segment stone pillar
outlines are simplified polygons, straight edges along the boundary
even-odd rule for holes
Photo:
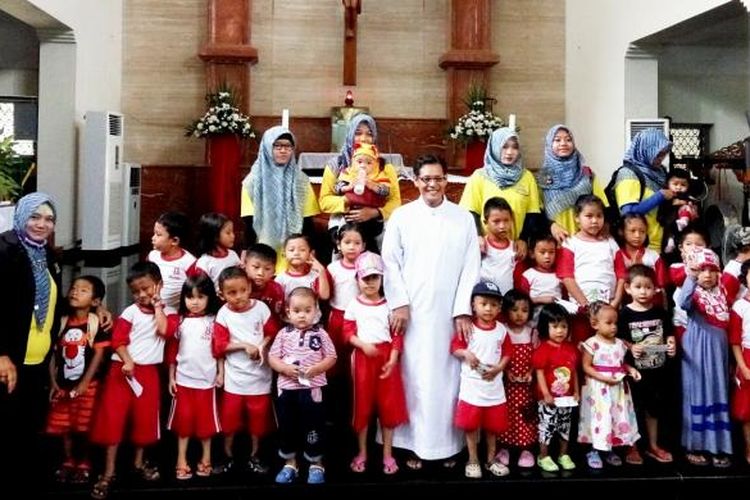
[[[451,0],[451,48],[439,58],[439,66],[446,70],[447,82],[447,100],[446,119],[452,124],[456,119],[467,111],[463,101],[473,81],[489,89],[489,69],[500,61],[499,56],[491,50],[491,0]],[[453,165],[451,150],[449,150],[448,164]]]
[[[210,92],[225,83],[235,91],[239,107],[244,113],[249,113],[250,93],[249,67],[258,61],[257,50],[250,45],[251,7],[251,0],[208,0],[208,41],[198,54],[206,64],[206,74],[207,88]]]

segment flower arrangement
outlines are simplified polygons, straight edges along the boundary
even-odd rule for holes
[[[451,139],[466,143],[478,140],[485,142],[492,132],[494,130],[503,126],[504,122],[501,118],[493,114],[486,102],[493,100],[487,96],[486,91],[483,87],[473,84],[464,100],[469,112],[459,117],[456,123],[448,132]]]
[[[224,87],[216,92],[207,94],[205,98],[209,108],[202,117],[186,127],[185,136],[202,137],[229,134],[234,134],[243,138],[252,138],[256,135],[248,116],[242,113],[237,107],[233,92]]]

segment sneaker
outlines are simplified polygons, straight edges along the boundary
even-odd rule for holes
[[[325,470],[322,466],[318,465],[310,465],[308,473],[307,484],[321,484],[325,483]]]
[[[527,450],[523,450],[519,457],[518,463],[518,467],[523,468],[532,468],[535,462],[533,454]]]
[[[545,472],[552,473],[559,471],[559,467],[549,455],[544,457],[537,457],[537,466]]]
[[[558,461],[561,468],[566,471],[570,471],[575,469],[576,467],[575,463],[573,462],[571,458],[568,454],[566,454],[559,456]]]
[[[266,474],[269,472],[270,468],[260,460],[260,458],[256,456],[251,456],[247,464],[247,471],[257,474]]]
[[[504,448],[503,448],[499,450],[499,451],[495,456],[495,460],[499,462],[504,466],[508,466],[510,462],[510,457],[509,450]]]
[[[621,458],[613,451],[611,451],[607,453],[605,457],[605,461],[608,465],[616,467],[622,466],[623,463]]]
[[[225,460],[216,464],[212,469],[212,473],[217,475],[230,473],[234,468],[234,462],[232,458],[226,458]]]
[[[279,484],[288,484],[293,482],[296,478],[299,470],[295,467],[290,465],[284,465],[283,467],[276,476],[275,482]]]
[[[468,478],[482,478],[482,473],[480,465],[477,463],[467,463],[465,467],[465,476]]]
[[[586,458],[588,467],[592,469],[603,469],[603,463],[600,456],[598,452],[593,450],[586,454]]]

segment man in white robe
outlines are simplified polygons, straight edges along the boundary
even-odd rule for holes
[[[388,222],[384,236],[382,254],[385,264],[385,295],[392,312],[392,325],[396,331],[405,331],[402,370],[410,422],[395,429],[393,446],[413,451],[418,458],[428,460],[445,459],[457,454],[463,447],[463,433],[454,427],[453,420],[459,387],[460,363],[450,354],[450,342],[455,332],[465,335],[471,331],[471,292],[479,277],[480,255],[474,220],[468,211],[445,199],[446,171],[443,161],[435,156],[428,155],[419,158],[414,168],[415,183],[420,193],[420,198],[395,210]],[[421,460],[412,459],[409,465],[413,468],[421,467]]]

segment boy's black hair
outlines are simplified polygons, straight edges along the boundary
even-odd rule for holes
[[[178,312],[181,317],[189,314],[185,301],[187,297],[193,296],[193,290],[197,290],[201,294],[207,296],[208,300],[206,311],[206,315],[215,315],[220,306],[220,301],[217,295],[215,286],[211,278],[206,273],[200,272],[187,277],[182,287],[181,292]]]
[[[158,283],[162,281],[161,273],[159,267],[155,263],[148,261],[141,261],[134,264],[130,269],[126,279],[127,284],[129,285],[137,279],[145,277],[151,277],[154,281]]]
[[[199,221],[199,228],[198,249],[200,255],[209,254],[217,248],[222,229],[227,222],[231,220],[224,214],[215,212],[211,212],[202,215]]]
[[[564,307],[555,303],[545,304],[540,311],[537,325],[537,329],[540,339],[549,339],[549,325],[553,323],[558,323],[564,320],[568,325],[568,336],[571,336],[571,323],[570,316]]]
[[[103,300],[106,292],[106,288],[104,282],[99,278],[95,276],[91,275],[82,275],[74,278],[71,284],[71,287],[76,281],[80,281],[79,280],[88,282],[92,286],[93,296],[92,298],[95,299]]]
[[[156,221],[157,222],[164,227],[171,238],[178,238],[181,247],[184,246],[187,240],[189,228],[189,221],[186,215],[180,212],[176,212],[175,211],[162,213]]]
[[[626,281],[627,284],[630,284],[635,278],[642,277],[650,279],[653,284],[656,284],[657,277],[656,276],[656,272],[650,267],[646,265],[642,264],[632,264],[628,270]]]
[[[261,243],[257,243],[248,247],[245,253],[245,260],[255,257],[273,264],[276,265],[277,259],[277,252],[270,246],[266,244]]]
[[[687,225],[676,237],[676,243],[678,247],[684,242],[686,236],[690,234],[697,234],[701,236],[706,244],[706,246],[710,246],[711,240],[707,229],[701,222],[696,220],[689,223]]]
[[[231,266],[224,269],[220,274],[218,280],[218,285],[219,290],[223,290],[224,284],[228,280],[240,278],[247,280],[249,283],[249,278],[244,270],[238,266]]]
[[[748,284],[746,278],[748,271],[750,271],[750,260],[746,260],[741,266],[740,274],[739,278],[739,282],[746,287],[748,287]]]
[[[313,298],[317,302],[317,297],[315,293],[312,289],[308,287],[301,286],[293,289],[290,293],[287,299],[287,305],[290,302],[292,297],[306,297]]]
[[[490,213],[494,210],[505,211],[509,212],[512,219],[513,215],[513,210],[509,203],[504,198],[500,197],[492,197],[487,200],[484,205],[483,210],[483,216],[485,220],[489,218]]]
[[[518,301],[526,301],[528,305],[529,310],[529,314],[532,314],[533,308],[533,304],[530,297],[525,293],[516,289],[512,289],[503,295],[501,306],[501,310],[504,315],[510,312]]]
[[[415,178],[419,177],[421,169],[424,165],[437,164],[441,166],[443,175],[447,174],[447,167],[444,159],[436,155],[430,154],[425,154],[418,157],[413,168]]]
[[[557,241],[551,233],[545,231],[532,234],[529,240],[529,245],[528,247],[531,253],[535,249],[536,245],[541,242],[552,242],[557,248]]]
[[[287,236],[288,237],[284,240],[283,247],[284,249],[290,241],[298,239],[301,239],[305,241],[312,250],[312,245],[310,240],[309,237],[301,233],[294,233]]]
[[[603,201],[598,197],[592,194],[587,195],[582,195],[578,197],[575,203],[575,215],[578,216],[583,210],[586,206],[591,205],[597,205],[604,213],[605,207]]]
[[[681,179],[687,181],[689,187],[691,183],[691,179],[690,172],[685,168],[674,167],[667,174],[666,178],[666,182],[673,178]]]

